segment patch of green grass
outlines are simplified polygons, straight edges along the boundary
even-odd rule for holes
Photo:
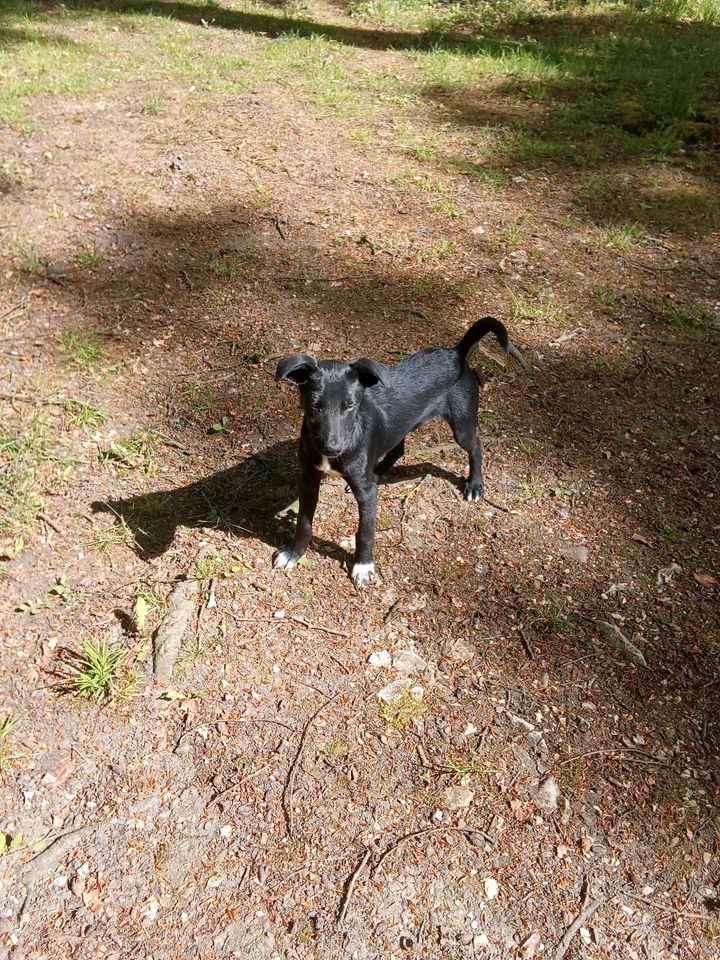
[[[166,106],[166,101],[162,96],[158,95],[145,102],[141,108],[141,114],[149,116],[155,116],[163,112]]]
[[[502,170],[487,164],[473,161],[462,156],[454,156],[445,165],[448,171],[469,177],[489,187],[498,189],[507,186],[509,178]]]
[[[473,297],[478,292],[478,288],[476,284],[469,282],[462,282],[452,287],[451,292],[453,296],[460,301],[464,301]]]
[[[208,258],[210,269],[216,276],[225,279],[249,279],[249,267],[255,262],[256,258],[252,254],[232,255],[224,255],[210,254]]]
[[[116,514],[116,522],[108,526],[103,526],[96,534],[94,539],[87,545],[99,552],[105,554],[110,554],[117,546],[130,546],[136,543],[135,536],[124,517]],[[138,536],[147,536],[146,532],[138,527]]]
[[[428,262],[438,262],[445,259],[456,251],[456,247],[453,241],[446,239],[442,239],[420,248],[420,256],[423,261]]]
[[[43,507],[42,493],[51,482],[58,484],[62,482],[62,470],[68,467],[71,461],[57,452],[53,445],[53,436],[47,414],[42,411],[25,420],[15,432],[4,432],[0,426],[0,510],[0,533],[19,535],[32,527]]]
[[[22,242],[13,243],[13,252],[15,256],[18,268],[24,273],[34,276],[39,276],[43,275],[47,265],[45,260],[31,244]]]
[[[95,332],[81,331],[64,331],[58,335],[57,340],[66,353],[70,363],[90,374],[96,374],[98,365],[106,358],[101,335]]]
[[[23,758],[24,755],[13,753],[8,742],[19,722],[13,715],[8,713],[0,718],[0,779],[4,780],[8,777],[12,775],[14,763]]]
[[[572,616],[567,602],[561,599],[551,598],[538,604],[536,608],[544,623],[550,628],[558,632],[564,632],[570,628]]]
[[[604,287],[598,287],[594,292],[593,296],[596,303],[599,307],[614,307],[618,301],[618,295],[611,289]]]
[[[538,476],[534,474],[530,474],[527,479],[517,484],[515,496],[514,498],[516,503],[521,504],[532,502],[538,503],[546,494],[548,489],[546,483]]]
[[[529,458],[534,459],[538,457],[542,449],[542,444],[537,440],[533,438],[524,438],[519,441],[519,446]]]
[[[533,320],[559,327],[565,327],[569,325],[570,319],[564,311],[556,302],[553,296],[550,292],[531,298],[508,287],[509,311],[512,320]]]
[[[599,248],[627,252],[640,243],[646,243],[650,239],[650,235],[645,227],[635,222],[611,225],[599,227],[591,238],[591,244]]]
[[[471,748],[469,748],[460,755],[450,759],[447,762],[447,766],[455,775],[459,781],[466,781],[471,777],[485,776],[494,771],[489,768],[486,763],[481,760],[479,752]]]
[[[99,452],[99,458],[102,465],[113,467],[122,474],[126,474],[137,469],[147,475],[152,471],[154,464],[154,446],[157,438],[154,432],[150,430],[141,434],[112,441],[108,449]]]
[[[678,304],[671,302],[664,307],[663,318],[670,325],[688,330],[698,330],[703,331],[712,327],[716,321],[715,314],[704,304],[698,303],[687,305]]]
[[[209,552],[194,564],[192,570],[192,576],[200,581],[206,581],[219,576],[224,573],[226,566],[225,562],[216,552]]]
[[[58,679],[57,686],[62,692],[71,693],[100,702],[114,702],[126,699],[131,695],[138,680],[137,676],[129,672],[124,666],[125,654],[123,650],[111,647],[105,639],[98,640],[86,639],[81,642],[79,652],[66,650],[58,661],[56,672]]]
[[[409,689],[393,703],[380,703],[380,713],[387,725],[399,730],[405,729],[421,718],[428,708],[427,703],[415,697]]]
[[[655,525],[656,530],[663,540],[669,543],[681,543],[688,539],[688,534],[682,530],[671,516],[665,510],[659,509]]]
[[[513,225],[508,227],[504,230],[501,238],[503,243],[508,247],[516,247],[520,242],[522,238],[522,227],[518,225]]]
[[[430,202],[431,209],[436,212],[454,219],[467,220],[467,215],[458,208],[457,201],[452,197],[441,197]]]
[[[105,256],[97,250],[89,249],[81,252],[77,258],[78,264],[82,267],[93,271],[99,268],[105,261]]]
[[[106,418],[104,412],[89,403],[74,399],[68,399],[65,403],[65,410],[69,425],[75,427],[82,427],[87,426],[95,428],[100,426],[105,422]]]

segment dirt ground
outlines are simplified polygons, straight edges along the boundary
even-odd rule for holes
[[[33,100],[34,126],[2,128],[0,198],[1,419],[4,466],[0,714],[18,721],[1,744],[0,956],[18,958],[296,958],[477,957],[702,958],[716,956],[720,939],[718,674],[720,233],[664,217],[662,190],[639,201],[632,177],[670,175],[647,160],[623,168],[654,237],[621,249],[589,242],[599,220],[584,196],[586,168],[497,160],[502,184],[469,178],[457,166],[438,172],[397,144],[397,127],[408,122],[442,159],[458,155],[476,118],[448,99],[397,101],[358,90],[372,116],[372,136],[283,70],[224,93],[156,70],[145,34],[87,13],[57,26],[72,43],[97,28],[139,68],[96,91]],[[294,352],[391,362],[428,345],[449,345],[486,312],[502,317],[531,366],[506,363],[490,344],[479,360],[487,501],[473,505],[461,499],[465,459],[442,424],[421,428],[381,492],[375,585],[357,593],[347,575],[357,508],[341,482],[324,482],[308,560],[289,574],[271,570],[271,557],[293,532],[299,411],[295,394],[272,381],[278,358]],[[383,41],[383,29],[315,1],[302,18],[346,29],[354,75],[409,76],[414,54]],[[66,691],[61,666],[87,639],[106,640],[123,653],[116,698],[97,702]],[[192,612],[171,682],[155,683],[151,643],[178,580],[194,585]],[[272,36],[189,21],[177,27],[183,37],[202,31],[205,56],[252,57]],[[717,166],[692,167],[692,150],[672,172],[689,189],[718,190]],[[629,201],[619,188],[605,207],[605,224],[623,222]],[[493,110],[525,110],[509,97]]]

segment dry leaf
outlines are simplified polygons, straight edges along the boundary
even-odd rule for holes
[[[693,576],[696,581],[703,587],[710,588],[718,586],[718,581],[716,577],[709,573],[695,572]]]

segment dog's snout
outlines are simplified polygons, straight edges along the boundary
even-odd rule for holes
[[[339,446],[331,445],[327,445],[323,452],[325,456],[330,457],[336,457],[342,452],[342,448]]]

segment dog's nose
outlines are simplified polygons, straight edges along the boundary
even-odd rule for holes
[[[323,454],[328,457],[334,457],[338,456],[341,452],[341,447],[333,447],[327,446]]]

